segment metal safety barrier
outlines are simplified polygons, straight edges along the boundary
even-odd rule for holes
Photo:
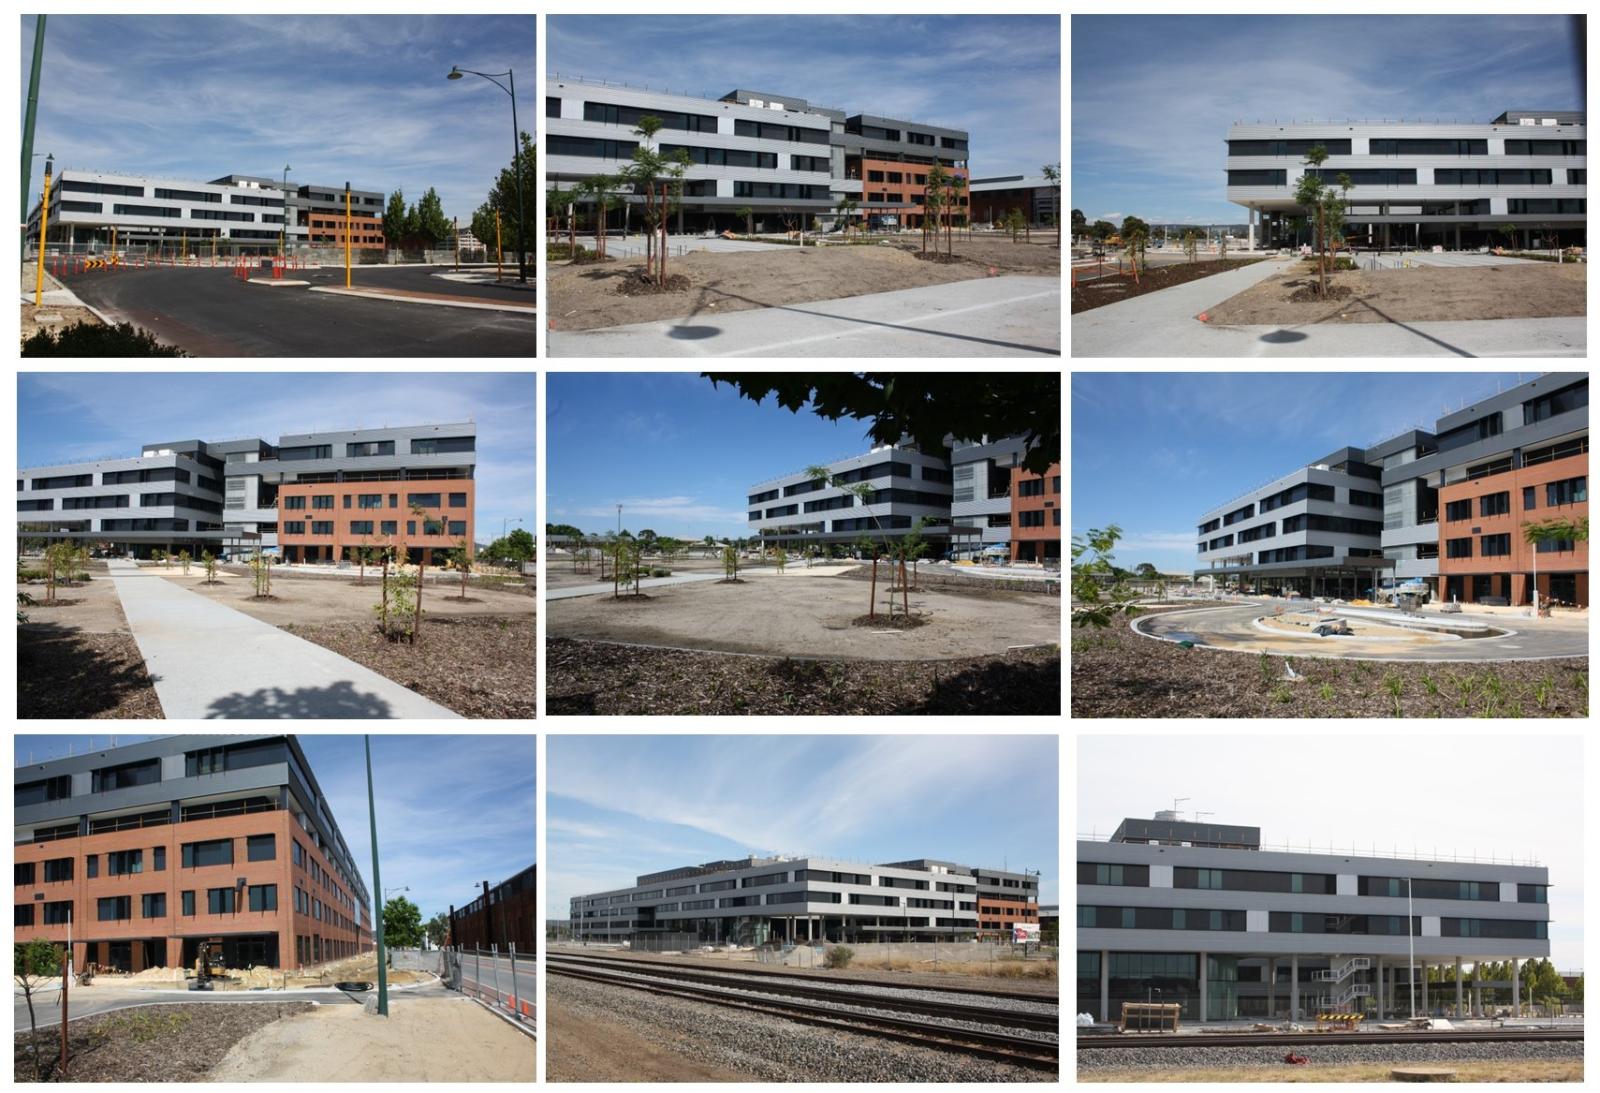
[[[534,959],[532,954],[518,954],[515,944],[510,944],[503,952],[497,944],[487,950],[450,947],[441,950],[441,977],[449,988],[478,999],[531,1026],[535,1020]],[[519,972],[519,959],[523,967]]]

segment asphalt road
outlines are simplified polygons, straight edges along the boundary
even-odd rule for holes
[[[243,283],[225,269],[148,269],[69,275],[63,282],[84,301],[116,320],[131,322],[195,356],[381,357],[534,357],[537,316],[475,309],[462,309],[315,293],[300,287],[271,288]],[[528,301],[530,293],[491,285],[460,284],[431,277],[421,269],[357,270],[355,285]],[[315,284],[343,284],[343,270],[324,269],[294,275]]]

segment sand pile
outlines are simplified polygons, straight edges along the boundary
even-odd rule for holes
[[[108,981],[122,982],[145,985],[159,985],[182,984],[185,978],[184,969],[160,966],[147,968],[137,973],[125,976],[120,975],[103,977]]]

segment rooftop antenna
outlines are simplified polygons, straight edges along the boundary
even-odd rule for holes
[[[1179,811],[1179,803],[1189,801],[1191,798],[1174,798],[1173,807],[1172,811],[1176,813]]]

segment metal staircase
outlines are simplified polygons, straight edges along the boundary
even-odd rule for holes
[[[1352,957],[1339,967],[1316,971],[1312,977],[1313,981],[1332,984],[1330,991],[1319,1003],[1319,1011],[1325,1012],[1342,1010],[1357,998],[1372,996],[1372,988],[1369,984],[1352,982],[1340,989],[1357,972],[1371,970],[1371,959],[1366,957]]]

